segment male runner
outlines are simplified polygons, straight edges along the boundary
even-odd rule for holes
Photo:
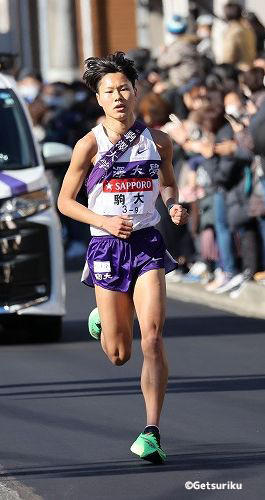
[[[187,223],[188,213],[178,203],[178,192],[172,166],[172,144],[168,136],[160,131],[149,129],[135,121],[136,85],[137,74],[133,62],[125,57],[121,51],[103,58],[90,58],[85,61],[86,69],[83,77],[88,87],[96,93],[97,99],[105,114],[104,121],[76,143],[70,165],[65,177],[58,200],[58,208],[65,215],[90,225],[92,238],[89,244],[82,281],[95,288],[97,307],[90,315],[89,322],[90,334],[100,340],[103,350],[114,365],[121,366],[129,360],[131,351],[134,309],[137,315],[141,332],[141,346],[144,358],[141,377],[141,387],[146,405],[147,425],[130,448],[132,452],[154,463],[163,463],[166,455],[160,444],[159,422],[168,378],[168,365],[163,343],[162,332],[165,316],[165,273],[174,269],[177,265],[167,254],[161,234],[154,227],[161,219],[154,205],[159,191],[175,225]],[[85,179],[88,192],[88,208],[78,203],[76,197]],[[104,176],[94,181],[99,171]],[[127,142],[134,139],[129,147]]]

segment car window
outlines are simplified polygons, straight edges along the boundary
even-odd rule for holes
[[[38,164],[30,129],[22,108],[14,92],[10,89],[0,89],[0,170],[22,169],[32,167]]]

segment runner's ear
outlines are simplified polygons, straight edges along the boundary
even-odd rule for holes
[[[96,93],[96,98],[98,102],[99,106],[103,107],[102,106],[102,105],[100,101],[100,97],[98,93]]]

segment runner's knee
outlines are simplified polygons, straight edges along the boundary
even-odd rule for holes
[[[114,353],[108,353],[108,356],[110,360],[114,365],[119,366],[120,366],[124,364],[130,359],[131,354],[132,353],[128,350],[121,351],[117,349]]]
[[[155,357],[160,355],[162,351],[163,347],[163,340],[161,335],[161,331],[162,329],[154,327],[152,330],[151,328],[147,334],[147,332],[143,332],[142,336],[141,345],[144,356],[150,356]]]
[[[114,365],[119,366],[123,365],[124,364],[130,359],[131,353],[131,344],[128,342],[120,344],[117,346],[108,346],[107,344],[107,354],[110,360]]]

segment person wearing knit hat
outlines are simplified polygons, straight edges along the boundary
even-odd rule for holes
[[[183,17],[176,15],[174,15],[170,21],[166,24],[167,31],[172,34],[175,35],[177,35],[182,34],[186,32],[188,26],[187,21]]]
[[[166,28],[167,32],[174,36],[173,42],[165,48],[158,58],[157,62],[159,69],[168,71],[168,78],[170,86],[177,88],[187,83],[189,79],[198,74],[198,54],[196,50],[196,44],[198,40],[195,35],[187,33],[188,23],[186,19],[178,15],[174,15],[166,24]]]

